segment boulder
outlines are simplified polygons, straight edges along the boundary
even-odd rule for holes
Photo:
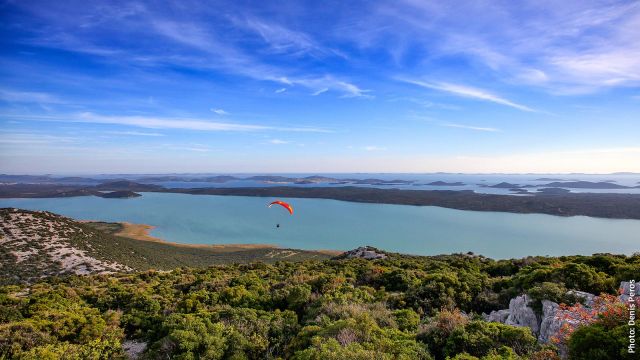
[[[533,333],[537,335],[539,332],[540,321],[534,311],[529,305],[530,301],[531,301],[527,295],[521,295],[511,300],[509,306],[509,314],[504,323],[508,325],[521,326],[529,327]]]
[[[542,343],[549,343],[553,337],[557,334],[561,327],[563,323],[562,319],[557,315],[559,305],[557,303],[547,300],[542,300],[542,307],[543,311],[542,318],[540,325],[540,331],[538,337],[538,341]]]
[[[493,311],[489,314],[483,314],[483,318],[487,321],[498,322],[509,325],[529,327],[533,333],[537,336],[538,342],[545,344],[550,343],[553,338],[559,331],[566,321],[564,316],[568,310],[562,310],[557,303],[547,300],[542,300],[542,312],[541,316],[536,315],[530,304],[530,300],[527,295],[521,295],[511,299],[508,309]],[[571,290],[568,293],[582,299],[584,306],[588,308],[593,306],[596,296],[586,292]],[[628,301],[631,286],[630,282],[622,282],[620,285],[620,301]],[[564,346],[560,346],[559,351],[562,358],[566,358],[567,354],[567,350]],[[634,290],[637,296],[640,296],[640,285],[635,284]]]
[[[567,294],[573,295],[580,299],[581,299],[582,303],[587,307],[592,307],[596,296],[593,294],[581,291],[574,290],[570,290],[566,292],[569,293]]]
[[[368,246],[366,247],[360,247],[356,249],[348,251],[344,253],[337,257],[341,259],[361,258],[369,260],[380,259],[384,259],[388,256],[386,254],[373,247]]]
[[[631,283],[627,281],[622,281],[620,284],[619,289],[620,297],[619,295],[620,300],[627,303],[630,296],[631,288]],[[640,298],[640,285],[638,282],[634,283],[634,288],[636,296],[639,296],[637,299]]]
[[[147,343],[142,341],[134,340],[126,340],[122,342],[122,347],[127,355],[128,359],[134,360],[139,359],[147,348]]]
[[[509,315],[509,311],[508,309],[505,309],[501,310],[493,311],[489,314],[483,314],[484,321],[505,323]]]

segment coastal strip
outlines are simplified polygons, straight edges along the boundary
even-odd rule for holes
[[[171,242],[152,236],[149,232],[156,227],[155,226],[144,224],[136,224],[128,222],[118,222],[122,226],[121,230],[115,232],[114,235],[118,236],[131,238],[136,240],[158,242],[175,246],[189,247],[194,248],[205,248],[214,250],[217,252],[233,252],[260,249],[281,249],[280,246],[269,244],[210,244],[187,244]],[[344,252],[339,250],[315,249],[313,251],[333,256],[341,255]]]
[[[260,249],[280,249],[280,247],[272,244],[188,244],[172,242],[153,236],[149,232],[156,227],[155,226],[144,224],[136,224],[128,222],[118,222],[120,229],[114,232],[113,235],[143,241],[156,242],[174,246],[191,248],[210,249],[219,252],[233,252]]]

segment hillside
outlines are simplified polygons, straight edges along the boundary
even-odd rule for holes
[[[0,284],[23,282],[31,282],[45,276],[58,275],[98,273],[154,269],[167,270],[182,266],[201,267],[220,264],[243,263],[254,261],[272,262],[282,259],[294,261],[309,259],[328,259],[329,255],[317,252],[274,248],[224,248],[177,246],[166,243],[144,241],[113,235],[119,228],[118,224],[101,223],[97,224],[81,223],[53,213],[6,208],[0,210],[0,260]]]
[[[417,256],[395,254],[369,247],[358,248],[331,260],[319,253],[269,249],[224,252],[137,240],[111,235],[122,230],[120,223],[80,223],[51,213],[2,208],[2,279],[18,285],[0,285],[0,358],[41,359],[289,359],[461,359],[633,359],[633,354],[626,353],[627,307],[632,279],[640,273],[640,253],[632,256],[602,254],[590,256],[540,257],[497,261],[472,254]],[[45,275],[90,273],[95,275],[38,278]],[[242,261],[249,264],[204,266]],[[316,259],[298,262],[274,260],[299,260]],[[146,270],[150,267],[172,271]]]

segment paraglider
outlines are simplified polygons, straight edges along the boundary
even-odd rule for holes
[[[270,208],[274,205],[279,205],[283,207],[288,211],[289,211],[290,215],[293,215],[293,207],[289,204],[285,202],[277,200],[272,202],[267,206]],[[276,226],[276,228],[280,228],[280,224],[278,223]]]
[[[285,202],[277,200],[270,203],[268,206],[270,208],[274,205],[279,205],[283,207],[288,210],[291,215],[293,215],[293,207],[289,204]]]

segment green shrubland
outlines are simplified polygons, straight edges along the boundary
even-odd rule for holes
[[[36,284],[0,286],[0,358],[37,359],[86,359],[125,358],[122,342],[134,339],[148,344],[144,357],[150,359],[450,359],[551,359],[557,356],[553,346],[539,345],[529,329],[484,321],[478,314],[508,307],[508,300],[516,294],[530,293],[535,300],[574,301],[565,295],[567,289],[615,294],[617,284],[631,273],[640,275],[640,256],[606,255],[532,258],[498,261],[466,254],[426,257],[389,254],[387,259],[371,261],[359,259],[219,265],[203,268],[185,267],[167,271],[150,270],[136,273],[50,278]],[[618,359],[625,326],[613,320],[578,328],[567,341],[569,356],[575,359]]]

